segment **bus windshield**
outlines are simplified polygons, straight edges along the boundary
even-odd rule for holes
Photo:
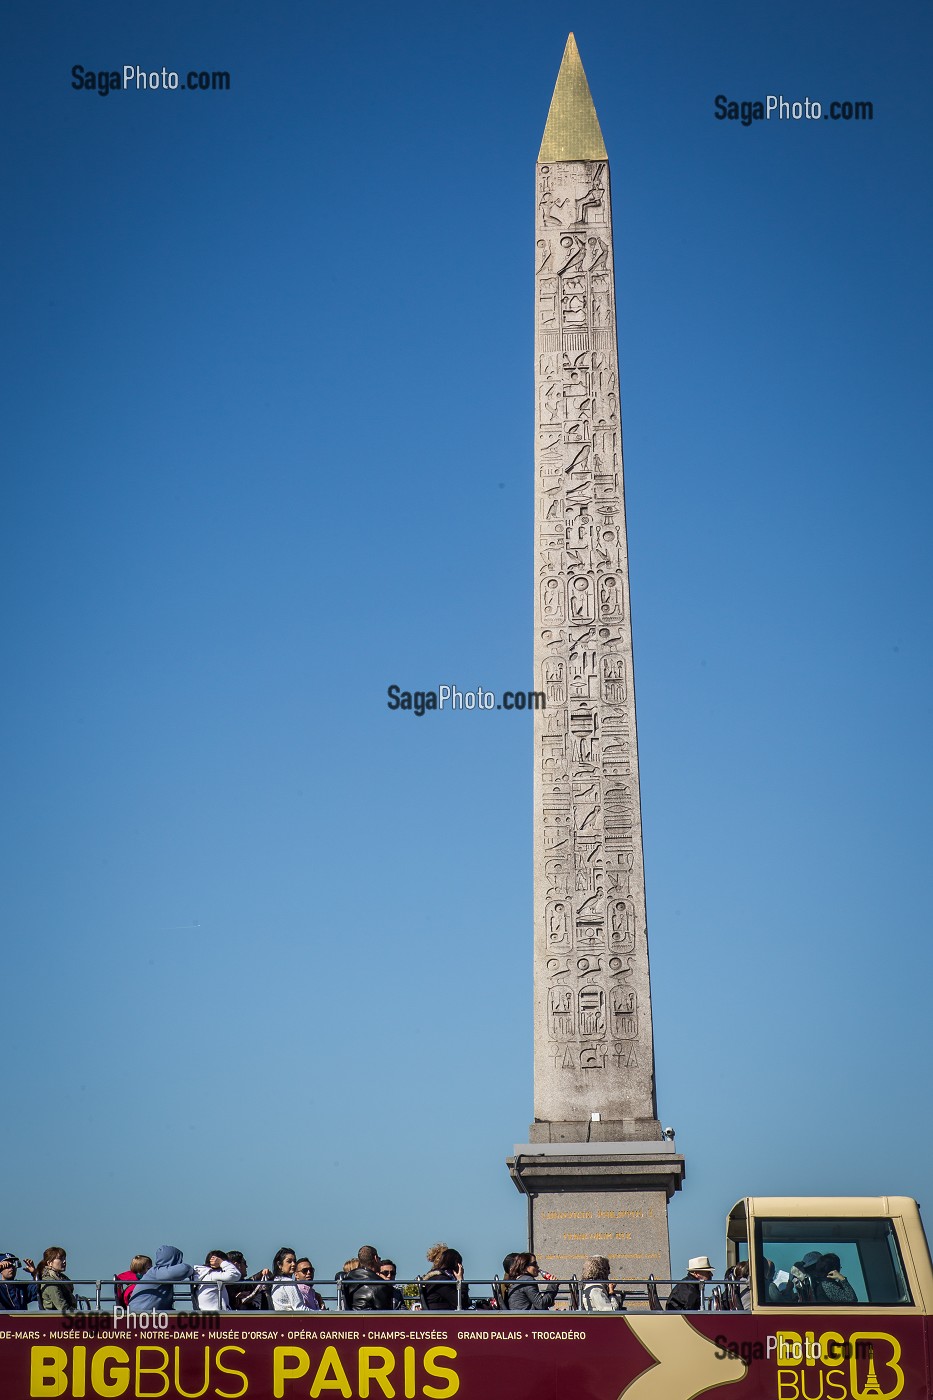
[[[893,1225],[888,1219],[855,1218],[843,1219],[764,1219],[756,1221],[758,1304],[768,1306],[797,1304],[903,1306],[913,1303]]]

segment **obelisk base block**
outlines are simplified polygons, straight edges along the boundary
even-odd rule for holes
[[[534,1121],[529,1128],[529,1144],[581,1144],[586,1129],[585,1145],[589,1146],[595,1143],[608,1144],[650,1143],[652,1147],[663,1141],[660,1122],[654,1117],[635,1118],[591,1121],[584,1124],[579,1119],[564,1121]]]
[[[684,1159],[668,1141],[641,1142],[539,1143],[517,1144],[507,1164],[516,1187],[528,1197],[528,1249],[535,1254],[542,1269],[560,1278],[580,1277],[586,1258],[600,1254],[609,1260],[613,1277],[620,1279],[670,1278],[667,1203],[684,1179]]]

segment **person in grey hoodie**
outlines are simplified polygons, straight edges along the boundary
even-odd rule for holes
[[[175,1309],[174,1290],[173,1285],[195,1280],[197,1276],[195,1269],[184,1261],[182,1253],[176,1246],[164,1245],[158,1248],[153,1266],[143,1274],[133,1290],[126,1310],[134,1313],[158,1311],[170,1311]]]

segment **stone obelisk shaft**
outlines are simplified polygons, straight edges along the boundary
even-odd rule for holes
[[[527,1143],[516,1144],[507,1167],[527,1202],[528,1246],[546,1269],[562,1278],[579,1275],[588,1256],[606,1256],[616,1277],[669,1276],[668,1201],[683,1182],[684,1160],[662,1134],[656,1111],[622,462],[610,191],[606,150],[573,35],[569,36],[539,155],[536,180],[535,343],[536,486],[535,675],[547,705],[535,715],[535,1114]]]
[[[659,1139],[656,1111],[623,474],[609,169],[603,139],[573,35],[569,36],[537,164],[535,294],[536,534],[535,675],[547,702],[535,720],[535,1095],[531,1141],[565,1142]]]

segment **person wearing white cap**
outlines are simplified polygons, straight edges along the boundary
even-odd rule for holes
[[[700,1283],[712,1279],[713,1269],[708,1256],[698,1256],[688,1260],[688,1272],[684,1279],[673,1287],[665,1306],[669,1310],[697,1311],[701,1309],[701,1292]]]

